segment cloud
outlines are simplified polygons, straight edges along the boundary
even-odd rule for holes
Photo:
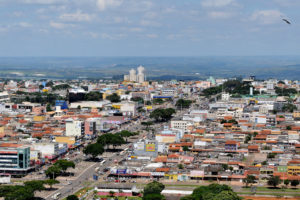
[[[64,29],[68,27],[75,27],[75,25],[73,24],[59,23],[61,22],[50,21],[49,25],[54,28],[57,29]]]
[[[127,34],[113,34],[103,33],[99,36],[103,39],[116,40],[124,38],[126,35]]]
[[[20,22],[19,25],[20,27],[27,28],[32,27],[32,24],[25,22]]]
[[[30,4],[46,4],[44,5],[51,4],[59,4],[67,2],[67,0],[20,0],[21,3]]]
[[[161,26],[161,24],[155,21],[149,20],[141,20],[140,24],[143,26],[148,26],[157,27]]]
[[[98,38],[99,36],[99,34],[94,32],[87,32],[86,34],[93,38]]]
[[[227,6],[235,2],[234,0],[203,0],[201,3],[202,6],[205,7],[222,7]]]
[[[94,17],[95,16],[85,13],[81,13],[83,12],[79,10],[74,13],[65,13],[59,16],[59,20],[60,19],[64,21],[76,21],[76,22],[91,21]]]
[[[97,6],[100,11],[104,11],[104,10],[108,8],[106,7],[116,7],[120,6],[123,2],[123,0],[97,0]]]
[[[277,10],[262,10],[258,11],[255,11],[252,15],[250,19],[259,23],[264,24],[274,24],[282,21],[281,20],[281,19],[284,14]]]
[[[231,12],[215,11],[211,11],[213,12],[209,12],[208,15],[210,18],[219,19],[219,18],[224,19],[232,17],[232,16],[235,14]]]
[[[151,38],[157,38],[159,36],[156,34],[146,34],[146,37]]]

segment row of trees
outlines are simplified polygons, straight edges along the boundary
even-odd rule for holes
[[[55,164],[47,169],[45,173],[47,174],[45,175],[51,179],[54,179],[59,176],[61,175],[65,175],[68,168],[75,168],[75,163],[73,161],[63,160],[58,160]]]
[[[274,187],[275,189],[280,183],[281,185],[282,181],[279,176],[271,176],[268,180],[267,184],[270,186]],[[247,188],[249,185],[249,184],[253,184],[256,183],[256,177],[252,175],[247,175],[247,176],[243,181],[246,185]],[[290,180],[286,179],[285,181],[284,179],[284,183],[287,187],[290,183],[292,185],[290,186],[296,187],[300,184],[299,180]]]
[[[30,200],[34,199],[34,193],[37,191],[41,191],[46,189],[44,185],[49,185],[51,189],[53,185],[59,183],[59,181],[51,179],[47,180],[36,180],[24,182],[24,185],[8,185],[0,186],[0,197],[4,197],[5,199],[6,200]]]
[[[126,141],[128,137],[134,136],[140,134],[136,132],[132,132],[125,130],[122,131],[115,134],[110,133],[104,134],[98,137],[96,143],[87,145],[84,149],[83,152],[83,153],[87,155],[91,155],[93,159],[96,159],[96,157],[104,153],[105,149],[110,148],[111,146],[114,148],[117,146],[119,146],[126,143],[125,139],[123,138],[126,138]]]

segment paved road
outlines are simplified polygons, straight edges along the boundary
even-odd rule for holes
[[[44,199],[49,200],[53,200],[52,196],[57,193],[61,193],[61,195],[58,199],[62,199],[66,197],[83,188],[82,183],[83,183],[92,177],[95,173],[95,170],[98,166],[100,171],[103,171],[104,168],[109,167],[114,164],[114,161],[117,160],[119,161],[124,158],[124,155],[120,155],[114,154],[112,156],[106,159],[105,158],[106,162],[102,165],[100,165],[100,162],[94,163],[96,162],[91,162],[91,166],[83,171],[79,176],[77,176],[75,180],[70,181],[71,185],[66,185],[50,194]],[[130,130],[135,131],[140,131],[142,128],[141,124],[140,126],[141,121],[137,122],[139,123],[130,124],[125,127],[130,127]],[[138,138],[133,141],[132,142],[122,146],[123,149],[128,148],[133,143],[142,138],[146,135],[140,134]]]

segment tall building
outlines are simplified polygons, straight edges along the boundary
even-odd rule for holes
[[[138,72],[137,77],[137,82],[142,83],[145,81],[145,77],[144,72],[145,68],[144,67],[140,65],[137,69]]]
[[[131,69],[129,72],[129,75],[124,75],[124,81],[130,81],[134,82],[143,83],[145,80],[145,72],[144,74],[145,69],[144,67],[140,65],[137,69],[137,72],[135,69]]]
[[[137,81],[136,70],[132,69],[129,71],[129,80],[135,82]]]

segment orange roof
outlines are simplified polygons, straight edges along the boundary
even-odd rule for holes
[[[226,127],[230,127],[234,124],[232,123],[224,123],[223,126]]]
[[[257,145],[250,145],[249,144],[248,149],[258,149],[260,147]]]
[[[156,170],[154,171],[159,172],[169,172],[170,170],[170,168],[156,168]]]
[[[0,147],[16,147],[14,148],[22,146],[21,144],[7,143],[2,143],[1,145],[0,143]]]
[[[225,144],[230,144],[228,145],[233,144],[238,144],[238,142],[233,140],[228,140],[228,142],[227,140]]]

